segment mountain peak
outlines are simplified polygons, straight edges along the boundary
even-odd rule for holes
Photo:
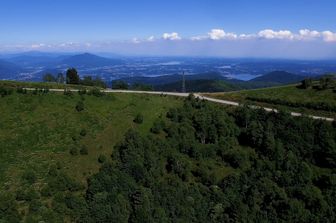
[[[86,53],[79,54],[72,56],[69,57],[63,60],[62,63],[73,67],[89,67],[108,66],[118,64],[122,63],[121,62],[121,60],[115,59],[111,59],[95,55],[96,54]]]
[[[284,71],[273,71],[262,76],[249,80],[255,82],[255,81],[260,82],[269,82],[285,84],[298,82],[305,78],[302,76]]]

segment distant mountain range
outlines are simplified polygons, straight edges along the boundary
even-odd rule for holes
[[[188,92],[208,92],[231,91],[245,89],[249,89],[273,86],[281,85],[285,84],[296,83],[304,79],[306,77],[282,71],[275,71],[253,79],[248,81],[243,81],[234,79],[230,79],[225,77],[218,73],[208,73],[192,75],[185,75],[186,87]],[[156,90],[169,91],[182,91],[182,75],[178,75],[170,75],[155,77],[131,77],[119,79],[131,85],[137,83],[145,84],[150,85]]]
[[[22,71],[22,68],[19,66],[13,63],[7,61],[1,60],[0,61],[0,77],[1,79],[5,79],[8,78],[8,74],[16,75]]]
[[[286,84],[298,82],[304,79],[305,77],[301,75],[298,75],[284,71],[275,71],[253,79],[248,82],[265,82],[277,84]]]
[[[84,67],[97,67],[110,66],[123,63],[124,62],[120,59],[113,59],[102,57],[87,53],[71,56],[60,61],[60,65],[65,65],[71,67],[79,67],[77,68]]]
[[[155,58],[125,58],[115,55],[111,58],[104,57],[88,53],[75,54],[63,53],[48,53],[34,51],[18,54],[2,55],[0,61],[0,79],[28,80],[33,81],[40,81],[45,73],[49,73],[56,74],[60,72],[64,73],[66,69],[73,67],[79,70],[80,75],[96,75],[101,77],[105,80],[117,79],[122,80],[130,84],[139,83],[150,85],[159,90],[165,90],[180,91],[182,76],[178,74],[173,74],[186,70],[194,75],[185,75],[186,80],[187,90],[192,91],[216,91],[257,88],[299,82],[307,76],[315,76],[319,74],[323,74],[323,71],[331,71],[336,69],[330,62],[302,63],[286,61],[252,61],[228,60],[217,58],[213,59],[209,58],[202,59],[198,58],[173,58],[167,57]],[[246,74],[252,77],[259,75],[265,73],[265,74],[248,81],[239,80],[227,77],[236,77],[240,74]],[[283,71],[271,71],[282,66],[289,69],[304,70],[304,72],[294,71],[289,72]]]
[[[182,80],[182,75],[178,74],[175,74],[171,75],[166,75],[154,77],[145,77],[141,76],[129,77],[119,79],[126,82],[130,84],[139,83],[141,83],[149,85],[159,85],[172,83],[177,82]],[[201,73],[203,74],[185,75],[185,79],[188,80],[227,80],[227,78],[218,73]]]
[[[65,67],[74,67],[78,68],[87,67],[87,68],[94,67],[98,67],[109,66],[122,63],[122,60],[118,59],[111,59],[87,53],[75,55],[49,55],[51,54],[42,55],[34,53],[35,54],[28,54],[18,55],[7,59],[7,61],[24,66],[35,66],[58,67],[62,66]]]

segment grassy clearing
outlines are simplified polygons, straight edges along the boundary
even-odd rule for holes
[[[77,85],[65,84],[42,82],[27,82],[9,81],[0,81],[0,87],[13,88],[39,88],[58,89],[66,89],[64,88],[71,89],[91,89],[94,87],[88,86]]]
[[[86,95],[81,96],[75,93],[71,96],[66,96],[61,93],[50,93],[35,95],[30,93],[26,94],[20,94],[16,93],[0,98],[0,182],[2,186],[13,187],[17,185],[23,170],[32,168],[37,174],[39,179],[43,179],[51,163],[56,163],[60,162],[69,175],[85,183],[86,176],[90,175],[98,170],[99,166],[97,159],[100,154],[110,155],[115,144],[121,140],[125,132],[130,128],[135,128],[144,133],[149,131],[155,119],[161,116],[165,117],[166,110],[182,103],[179,98],[129,94],[110,94],[100,97]],[[139,113],[143,114],[144,120],[142,124],[134,124],[133,119]],[[75,108],[77,103],[82,99],[84,103],[84,110],[79,112]],[[88,155],[80,155],[79,151],[83,146],[87,147]],[[70,155],[69,151],[72,147],[78,151],[78,155]]]
[[[249,98],[268,99],[275,100],[279,99],[290,102],[295,103],[324,103],[331,106],[336,106],[336,93],[331,89],[324,90],[312,89],[301,89],[294,85],[287,86],[277,87],[252,90],[246,90],[237,92],[223,93],[213,93],[205,94],[205,96],[212,97],[220,99],[230,100],[239,102],[244,103],[249,103],[256,104],[262,106],[293,111],[301,112],[307,114],[320,115],[330,117],[336,117],[336,113],[334,112],[323,110],[310,109],[306,107],[293,107],[284,105],[276,104],[272,104],[254,100],[249,100]]]

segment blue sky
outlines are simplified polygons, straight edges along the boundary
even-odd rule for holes
[[[244,56],[301,57],[306,56],[307,52],[318,52],[317,57],[336,57],[335,51],[336,47],[336,0],[233,0],[229,1],[217,0],[89,0],[0,0],[0,51],[37,49],[42,50],[112,51],[125,54],[147,54],[195,55],[199,54],[221,56]],[[265,48],[265,53],[250,53],[256,48]],[[289,52],[278,53],[284,47],[294,49]],[[267,50],[274,54],[266,54]],[[297,49],[303,54],[298,54]],[[244,51],[243,45],[248,52]]]

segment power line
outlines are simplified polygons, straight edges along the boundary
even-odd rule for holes
[[[185,79],[185,73],[183,70],[182,77],[182,93],[186,93]]]

